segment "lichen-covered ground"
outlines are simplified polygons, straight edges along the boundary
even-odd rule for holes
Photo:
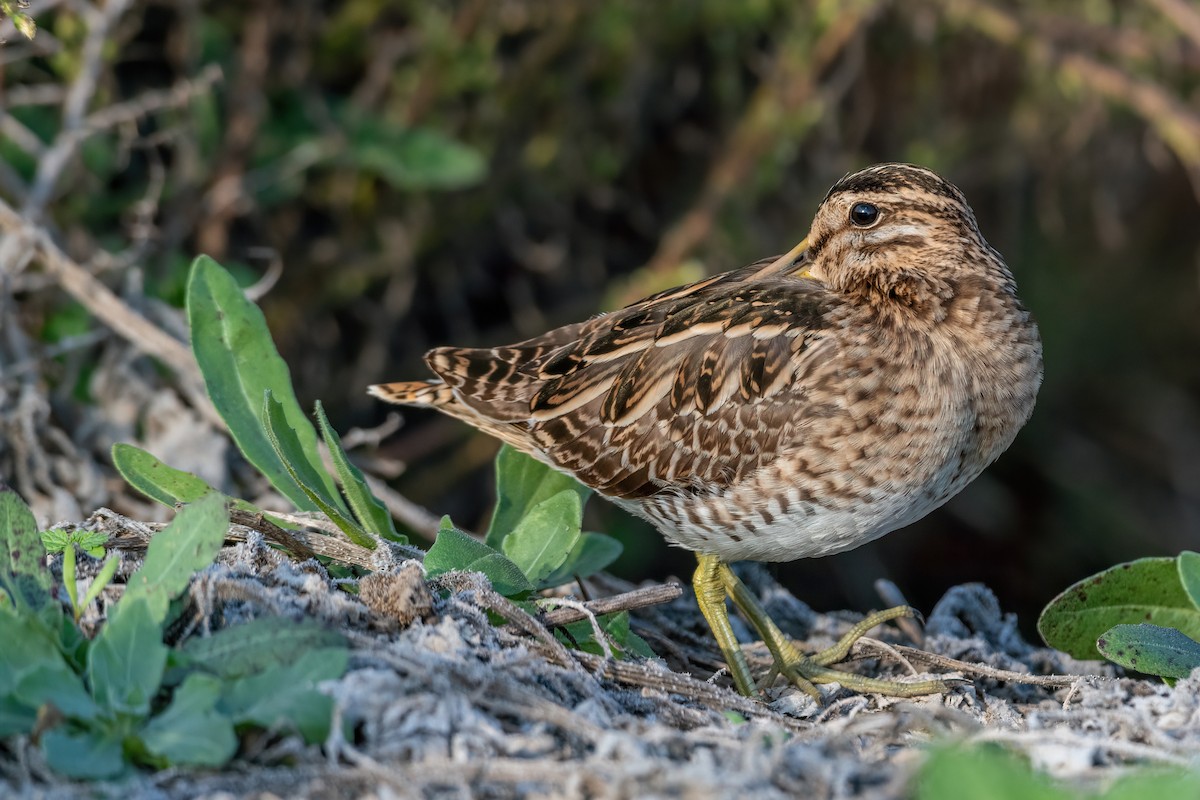
[[[961,660],[963,682],[950,694],[910,700],[852,695],[829,685],[821,705],[791,687],[777,686],[759,703],[727,690],[725,676],[708,681],[717,658],[690,594],[634,612],[634,626],[666,660],[633,664],[565,651],[541,626],[493,593],[477,575],[447,576],[429,591],[416,562],[378,563],[386,576],[361,594],[369,603],[341,590],[315,562],[290,563],[252,534],[193,582],[192,597],[209,622],[273,614],[321,620],[348,635],[354,653],[348,673],[325,687],[354,731],[352,742],[337,736],[318,748],[284,735],[220,772],[169,770],[98,788],[121,797],[638,797],[889,798],[909,796],[929,745],[946,740],[998,742],[1025,754],[1037,768],[1081,785],[1100,787],[1137,764],[1192,764],[1200,750],[1200,675],[1169,688],[1156,681],[1118,679],[1099,664],[1072,662],[1059,653],[1029,646],[984,586],[951,589],[928,617],[922,648],[941,664],[905,646],[902,632],[882,629],[856,647],[852,668],[899,676],[914,670],[946,673]],[[784,628],[814,648],[827,646],[856,619],[852,614],[817,615],[776,584],[764,570],[751,567],[742,574]],[[40,763],[36,748],[25,746],[18,761],[0,764],[0,796],[73,798],[90,789],[58,780]],[[606,578],[589,586],[596,596],[631,589]],[[489,610],[517,620],[501,628],[489,620]],[[1036,685],[1016,682],[1053,674]],[[110,518],[91,525],[120,526]]]

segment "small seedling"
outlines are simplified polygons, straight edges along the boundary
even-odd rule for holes
[[[63,557],[62,569],[63,585],[77,625],[83,613],[111,581],[120,562],[115,556],[107,559],[92,581],[85,596],[81,598],[78,593],[76,575],[78,549],[95,558],[103,558],[105,551],[103,546],[107,539],[105,534],[92,531],[52,529],[41,533],[42,543],[48,553],[61,553]]]

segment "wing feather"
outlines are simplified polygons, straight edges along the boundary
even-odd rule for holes
[[[432,404],[545,459],[610,497],[646,497],[669,486],[711,490],[743,477],[773,459],[805,414],[805,392],[798,382],[830,356],[833,297],[821,283],[797,275],[799,260],[767,259],[740,270],[667,291],[623,309],[510,346],[488,349],[439,348],[428,353],[427,363],[445,385]]]

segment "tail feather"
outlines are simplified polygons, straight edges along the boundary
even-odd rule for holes
[[[454,401],[454,391],[440,379],[422,381],[407,381],[373,385],[368,388],[368,393],[387,402],[403,405],[430,407],[442,407]]]
[[[450,416],[460,419],[477,428],[496,437],[520,450],[543,460],[545,455],[531,442],[526,426],[498,420],[477,412],[470,404],[461,402],[462,398],[456,394],[454,389],[438,378],[425,381],[409,381],[373,385],[368,388],[368,393],[384,401],[401,405],[434,408]]]

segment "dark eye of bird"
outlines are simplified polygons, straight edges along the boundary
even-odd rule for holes
[[[879,209],[874,205],[869,203],[861,202],[855,204],[850,211],[850,221],[855,225],[861,227],[867,227],[875,223],[879,217]]]

